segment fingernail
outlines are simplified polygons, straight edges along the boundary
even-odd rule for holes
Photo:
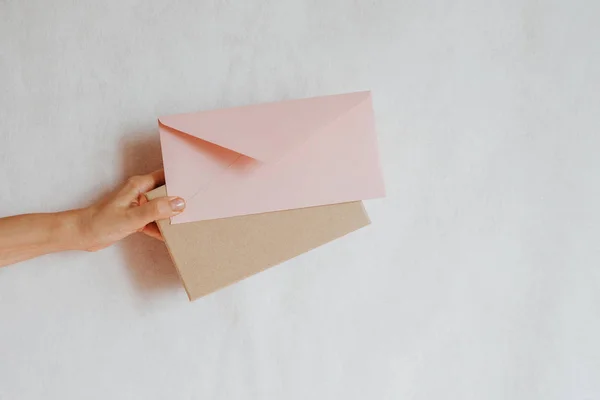
[[[171,199],[170,199],[169,203],[172,210],[175,211],[182,211],[185,207],[185,202],[182,198],[176,197]]]

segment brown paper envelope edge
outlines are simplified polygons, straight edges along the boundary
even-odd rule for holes
[[[370,220],[361,201],[344,203],[249,215],[213,220],[176,224],[171,224],[169,219],[157,221],[158,226],[190,301],[206,295],[300,255],[370,224]],[[165,185],[145,194],[149,200],[167,195]]]

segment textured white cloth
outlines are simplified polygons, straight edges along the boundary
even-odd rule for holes
[[[600,215],[599,144],[600,1],[585,0],[324,1],[170,1],[146,0],[90,1],[1,0],[0,9],[0,215],[62,209],[88,204],[131,174],[151,171],[161,165],[156,128],[157,115],[368,89],[372,89],[389,198],[367,202],[373,224],[366,229],[189,305],[163,245],[138,235],[99,253],[58,253],[0,270],[0,399],[524,399],[591,399],[600,397]]]

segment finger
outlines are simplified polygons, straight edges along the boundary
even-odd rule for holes
[[[142,205],[146,204],[149,200],[147,198],[144,194],[142,194],[138,196],[138,205]]]
[[[139,206],[130,208],[127,212],[131,220],[134,225],[133,230],[136,230],[154,221],[171,217],[181,213],[185,207],[185,201],[178,197],[160,197]]]
[[[160,169],[149,174],[143,175],[138,175],[130,177],[127,181],[120,193],[127,196],[129,198],[137,198],[139,195],[149,191],[160,185],[164,184],[165,181],[164,170]]]
[[[142,232],[146,235],[161,241],[165,241],[157,225],[154,222],[147,225],[143,228]]]

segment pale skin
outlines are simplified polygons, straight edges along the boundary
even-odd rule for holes
[[[141,232],[156,239],[163,240],[154,221],[174,216],[182,212],[185,206],[184,200],[178,197],[162,197],[148,202],[143,194],[164,183],[164,173],[161,169],[150,174],[131,177],[123,186],[101,201],[85,208],[52,213],[26,214],[0,218],[0,267],[12,264],[46,254],[70,250],[96,251],[105,248],[134,233]]]

